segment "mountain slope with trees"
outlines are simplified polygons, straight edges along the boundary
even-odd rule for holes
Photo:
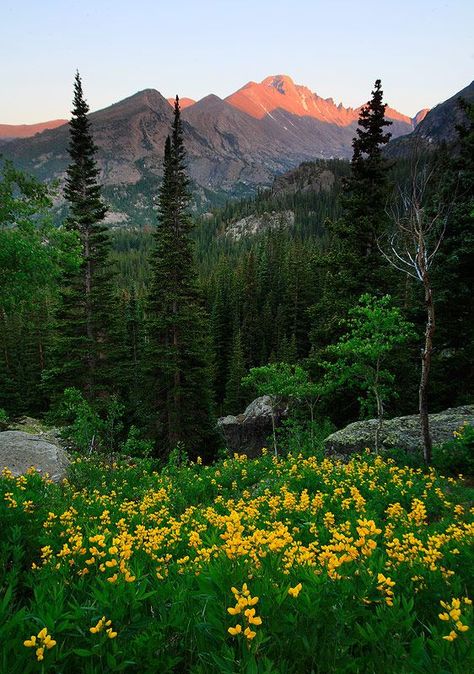
[[[159,215],[153,227],[115,230],[101,253],[100,269],[107,270],[113,298],[100,300],[111,342],[101,330],[94,359],[105,378],[98,395],[91,395],[84,378],[87,367],[80,368],[77,377],[62,381],[67,391],[65,404],[54,412],[64,419],[76,408],[88,421],[84,428],[99,427],[102,446],[141,446],[163,457],[178,445],[190,452],[210,450],[213,414],[239,413],[255,394],[244,375],[253,369],[283,363],[304,368],[313,386],[323,385],[326,356],[344,333],[344,325],[364,293],[375,302],[389,294],[391,304],[413,327],[415,337],[394,347],[390,365],[391,386],[383,414],[389,416],[413,413],[418,403],[419,355],[423,340],[426,313],[417,280],[394,273],[381,250],[393,228],[387,205],[392,188],[399,192],[410,184],[410,161],[387,161],[381,149],[387,144],[387,123],[380,82],[376,82],[371,100],[362,110],[351,163],[335,159],[306,163],[275,180],[271,188],[251,198],[230,201],[222,208],[193,219],[188,211],[190,186],[185,170],[185,120],[179,113],[179,138],[166,143],[165,179],[159,194]],[[46,253],[57,245],[55,274],[44,282],[44,296],[39,292],[31,265],[25,264],[25,278],[12,276],[2,292],[1,351],[6,374],[0,381],[0,405],[11,415],[49,412],[55,401],[47,386],[56,346],[60,342],[62,300],[57,290],[84,271],[84,248],[80,231],[70,260],[54,237],[43,229],[43,217],[53,217],[48,195],[37,183],[17,172],[12,185],[8,163],[3,172],[9,206],[2,216],[1,235],[12,266],[18,249],[27,250],[31,237],[36,247],[47,237]],[[458,153],[451,154],[449,147],[421,159],[420,168],[437,177],[425,195],[424,213],[449,212],[431,279],[436,315],[428,396],[430,411],[472,400],[472,356],[470,351],[471,301],[469,282],[472,256],[471,124],[459,132]],[[315,417],[339,426],[360,416],[359,394],[347,387],[322,387]],[[225,235],[240,219],[290,211],[295,215],[291,227],[269,228],[237,239]],[[89,226],[96,222],[103,237],[103,209],[92,205],[83,212]],[[55,231],[58,237],[74,234],[75,202],[71,197],[68,220]],[[38,298],[36,312],[24,296],[20,304],[14,299],[22,284],[32,283],[32,298]],[[89,152],[90,186],[100,195],[97,171]],[[77,334],[84,326],[84,319],[71,313],[69,323]],[[74,360],[74,349],[64,350],[61,360],[64,368]],[[81,442],[88,446],[95,436],[85,429]],[[77,313],[88,295],[72,303]],[[371,403],[363,408],[365,414],[374,413]],[[23,220],[29,223],[27,231],[17,225]],[[29,398],[21,397],[27,383]],[[450,377],[451,366],[459,378]]]

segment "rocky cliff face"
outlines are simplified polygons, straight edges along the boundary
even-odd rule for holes
[[[316,193],[323,191],[329,191],[335,185],[335,177],[333,172],[313,162],[303,162],[300,166],[275,178],[271,190],[274,195],[279,195],[301,193],[309,192]]]
[[[289,229],[293,227],[295,222],[295,213],[291,210],[277,211],[265,212],[261,214],[251,214],[232,223],[225,230],[224,236],[234,241],[238,241],[242,238],[246,238],[272,230]]]
[[[459,105],[459,100],[463,99],[469,103],[474,103],[474,81],[464,89],[426,113],[421,119],[413,132],[408,135],[404,135],[390,141],[386,149],[386,155],[393,158],[409,156],[415,148],[426,150],[434,149],[444,142],[449,144],[456,143],[458,136],[456,126],[464,124],[467,117]]]

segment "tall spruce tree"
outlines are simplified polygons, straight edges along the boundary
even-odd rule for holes
[[[370,101],[361,109],[356,136],[353,140],[353,151],[350,176],[345,181],[341,198],[343,209],[342,217],[327,223],[330,240],[329,246],[324,255],[319,256],[321,292],[320,299],[313,309],[313,345],[317,348],[324,346],[340,334],[339,323],[363,293],[382,294],[388,290],[390,275],[389,268],[378,249],[377,240],[388,226],[388,218],[385,212],[386,202],[390,187],[389,178],[390,163],[383,157],[382,150],[392,135],[384,130],[392,123],[385,118],[386,105],[383,101],[383,92],[379,78],[375,83]]]
[[[144,350],[144,301],[138,296],[137,287],[133,284],[130,289],[123,290],[121,294],[117,299],[118,307],[114,313],[115,317],[113,335],[113,375],[114,391],[119,395],[125,406],[125,417],[127,421],[132,421],[140,425],[144,425],[140,415],[143,408],[144,389],[143,385],[141,361]]]
[[[99,172],[95,157],[97,149],[92,137],[91,124],[88,118],[89,107],[84,98],[80,74],[75,75],[72,117],[69,123],[70,141],[68,150],[71,160],[68,167],[64,195],[69,207],[66,228],[77,233],[80,243],[81,264],[78,269],[66,275],[62,290],[62,299],[57,316],[57,338],[54,350],[55,368],[49,373],[54,398],[67,387],[76,386],[91,400],[104,395],[110,384],[109,361],[109,341],[111,313],[111,269],[108,260],[110,244],[104,220],[107,209],[102,199]]]
[[[333,229],[332,233],[338,241],[341,257],[338,267],[346,267],[347,293],[355,300],[364,292],[384,291],[387,266],[378,249],[377,240],[387,227],[388,219],[385,210],[390,185],[389,180],[390,162],[385,159],[382,153],[383,147],[390,141],[391,134],[384,130],[393,123],[385,118],[386,103],[383,103],[383,92],[379,78],[375,83],[371,99],[361,110],[355,137],[352,144],[353,150],[350,176],[346,179],[342,196],[343,218]]]
[[[382,155],[383,146],[390,140],[391,134],[384,131],[384,127],[393,124],[385,118],[386,103],[383,103],[383,93],[380,80],[376,80],[371,99],[361,110],[358,122],[357,135],[352,141],[353,153],[351,164],[351,174],[346,182],[343,197],[344,219],[354,227],[354,239],[351,243],[355,246],[359,256],[367,262],[372,262],[376,266],[381,257],[377,249],[376,241],[386,223],[385,208],[389,184],[388,171],[390,164]],[[365,268],[363,276],[368,272]]]
[[[163,166],[163,179],[159,194],[159,222],[154,234],[155,243],[151,261],[152,278],[148,308],[148,352],[145,360],[148,378],[150,419],[153,425],[152,433],[156,441],[157,454],[166,455],[179,444],[191,455],[198,453],[209,458],[212,452],[212,403],[209,328],[197,289],[191,234],[193,225],[188,209],[190,200],[189,181],[186,174],[183,135],[179,101],[176,96],[172,134],[166,139]]]

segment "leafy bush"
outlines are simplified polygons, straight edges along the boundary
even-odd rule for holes
[[[335,428],[331,421],[327,418],[319,419],[315,419],[313,422],[303,421],[297,413],[295,415],[284,421],[277,431],[279,440],[278,444],[282,449],[282,454],[294,453],[300,453],[304,456],[316,455],[319,459],[323,457],[323,442],[330,434],[334,432]]]
[[[474,429],[471,425],[465,424],[459,430],[455,432],[453,439],[439,446],[433,448],[433,452],[432,457],[434,466],[442,472],[453,475],[461,474],[470,476],[474,476]]]
[[[55,421],[65,424],[62,433],[63,437],[70,441],[75,449],[84,452],[93,450],[97,447],[100,435],[104,428],[103,423],[99,416],[82,394],[78,389],[72,387],[65,390],[61,399],[58,404],[55,415]]]
[[[132,425],[129,430],[126,441],[122,444],[121,451],[126,455],[134,457],[147,458],[151,457],[153,452],[153,446],[154,444],[152,440],[142,439],[140,430],[136,426]]]
[[[73,448],[81,452],[103,451],[111,455],[119,450],[124,428],[123,422],[124,406],[117,396],[113,395],[108,398],[103,405],[102,417],[84,397],[78,389],[72,387],[66,389],[51,418],[54,422],[63,424],[62,436],[71,442]],[[131,441],[133,440],[133,430]]]
[[[0,424],[7,424],[9,420],[9,418],[7,412],[2,408],[0,408]]]

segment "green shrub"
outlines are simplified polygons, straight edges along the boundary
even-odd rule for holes
[[[399,466],[407,466],[411,468],[421,468],[426,465],[423,460],[422,452],[415,452],[397,448],[394,448],[383,452],[384,459],[391,459]]]
[[[440,471],[448,474],[455,475],[461,474],[470,476],[474,475],[474,429],[471,425],[465,424],[459,430],[454,433],[453,439],[438,446],[433,448],[433,465]]]
[[[282,449],[282,454],[291,453],[296,454],[300,453],[304,456],[314,455],[321,459],[323,455],[323,442],[330,434],[334,432],[335,428],[331,421],[327,418],[317,419],[312,422],[303,421],[297,416],[285,420],[277,431],[279,439],[278,444]]]
[[[62,432],[63,437],[71,442],[74,448],[82,452],[91,451],[97,448],[100,436],[104,429],[104,424],[96,412],[78,389],[72,387],[65,390],[55,412],[55,421],[64,424]]]
[[[0,424],[4,424],[6,425],[8,423],[9,419],[7,412],[2,408],[0,408]]]
[[[99,439],[101,448],[110,454],[118,451],[121,437],[124,428],[123,419],[123,415],[126,408],[116,395],[112,395],[107,401],[105,408],[105,417],[99,429]]]
[[[125,455],[142,458],[150,458],[153,452],[153,441],[144,439],[141,437],[141,433],[137,426],[132,425],[129,429],[127,439],[122,445],[121,450]]]

